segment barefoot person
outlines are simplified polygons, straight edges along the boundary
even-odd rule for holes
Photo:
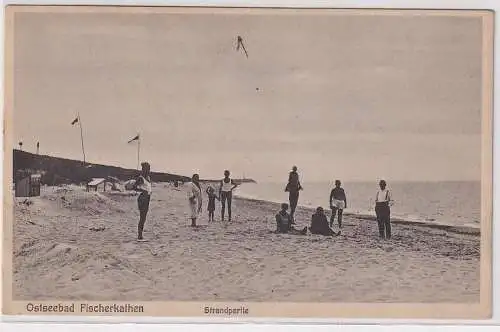
[[[135,181],[134,189],[140,193],[137,200],[139,212],[140,216],[138,226],[138,241],[145,241],[143,238],[143,231],[146,220],[146,218],[149,208],[150,199],[152,191],[152,188],[150,176],[150,164],[144,161],[141,165],[142,169],[140,174]]]
[[[192,221],[191,226],[196,228],[196,222],[198,217],[202,210],[202,200],[201,187],[199,181],[199,174],[193,174],[192,179],[188,192],[188,197],[191,213],[191,219]]]
[[[343,209],[347,208],[347,202],[346,195],[344,190],[341,186],[341,181],[336,179],[335,184],[335,188],[332,189],[330,196],[330,207],[332,211],[330,222],[330,227],[332,227],[337,214],[338,227],[341,228],[342,226],[342,221]]]
[[[341,232],[335,233],[329,226],[327,218],[322,207],[317,207],[316,212],[312,216],[310,229],[309,229],[312,234],[317,234],[321,235],[330,236],[334,235],[337,236],[341,234]]]
[[[221,202],[221,218],[224,222],[225,214],[225,207],[227,201],[228,213],[228,219],[230,223],[232,219],[232,212],[231,208],[232,202],[232,192],[237,186],[230,177],[230,173],[229,170],[224,170],[224,179],[220,181],[219,195]]]
[[[391,237],[390,211],[390,207],[393,203],[390,191],[387,189],[387,185],[385,180],[381,180],[379,183],[380,190],[377,191],[376,198],[375,203],[376,201],[375,209],[378,225],[380,238],[384,239],[385,238],[390,239]]]
[[[292,225],[291,222],[291,216],[287,213],[288,208],[288,204],[284,203],[282,204],[281,205],[281,209],[275,216],[277,224],[277,228],[276,232],[279,233],[287,233],[297,235],[305,235],[307,232],[307,227],[304,227],[304,229],[300,230],[295,229]]]
[[[220,199],[215,193],[215,191],[213,187],[211,186],[209,186],[206,191],[206,192],[208,196],[208,204],[207,208],[209,216],[209,222],[213,222],[214,221],[215,201],[216,199],[220,200]]]
[[[298,203],[299,195],[299,191],[303,189],[300,183],[299,175],[297,171],[297,167],[293,165],[292,171],[289,173],[289,177],[288,182],[285,189],[285,192],[289,192],[289,200],[291,212],[292,225],[294,222],[294,217],[296,208]]]

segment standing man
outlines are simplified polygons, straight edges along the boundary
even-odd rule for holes
[[[143,238],[143,233],[144,225],[146,221],[146,217],[149,209],[149,205],[152,192],[152,188],[150,174],[150,164],[147,162],[143,162],[141,165],[142,169],[140,174],[137,178],[134,185],[134,189],[140,193],[137,200],[140,217],[138,225],[138,241],[141,242],[145,241]]]
[[[232,213],[231,209],[232,201],[232,192],[237,186],[230,177],[230,173],[229,170],[224,170],[224,179],[221,180],[219,191],[219,195],[221,202],[221,218],[224,222],[225,214],[225,207],[227,201],[228,213],[228,219],[230,223],[232,219]]]
[[[335,184],[335,188],[332,189],[330,196],[330,207],[332,211],[330,222],[330,227],[332,227],[336,215],[338,215],[338,225],[340,229],[342,226],[342,221],[343,209],[347,208],[347,202],[346,195],[344,190],[341,186],[341,181],[336,179]]]
[[[387,185],[385,180],[381,180],[379,183],[380,190],[377,191],[376,198],[376,203],[375,210],[377,218],[379,233],[381,239],[390,239],[391,237],[390,211],[390,207],[393,203],[390,191],[386,188]]]
[[[296,208],[298,203],[299,195],[299,191],[303,189],[300,183],[299,175],[297,171],[297,166],[293,166],[292,170],[289,174],[289,178],[284,192],[289,192],[289,202],[290,204],[292,224],[294,224],[294,216]]]

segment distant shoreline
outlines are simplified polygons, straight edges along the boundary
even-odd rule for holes
[[[248,184],[257,184],[257,181],[256,181],[252,179],[246,179],[232,178],[233,182],[239,185]],[[205,179],[200,180],[201,183],[215,184],[219,184],[221,180]]]
[[[88,161],[84,163],[84,161],[47,155],[42,155],[16,149],[13,149],[13,176],[16,180],[16,173],[24,171],[39,172],[47,174],[52,178],[48,181],[46,176],[43,181],[50,182],[47,184],[70,183],[79,184],[83,182],[89,181],[93,178],[106,178],[112,176],[124,181],[136,177],[139,171],[138,169],[125,168],[121,166],[94,163]],[[151,176],[153,182],[188,182],[192,179],[188,176],[157,171],[152,171]],[[253,178],[232,178],[238,184],[257,183]],[[210,183],[217,183],[221,180],[207,179],[202,179],[201,182]],[[60,179],[53,180],[54,177]]]
[[[136,177],[140,171],[136,169],[126,168],[116,166],[100,164],[65,158],[46,155],[41,155],[14,149],[13,152],[13,177],[14,181],[26,175],[17,173],[30,172],[42,173],[42,183],[49,185],[68,184],[80,184],[90,181],[94,178],[104,178],[113,177],[125,181]],[[155,182],[185,182],[190,181],[190,177],[181,175],[162,172],[150,172],[151,179]]]

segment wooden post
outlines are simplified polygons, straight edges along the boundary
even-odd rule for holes
[[[84,146],[83,131],[82,126],[82,122],[79,114],[77,115],[78,119],[78,122],[80,127],[81,139],[81,144],[83,156],[83,161],[84,167],[86,164],[86,159]]]
[[[139,170],[140,166],[140,143],[141,139],[140,134],[138,134],[138,138],[137,151],[137,170]]]

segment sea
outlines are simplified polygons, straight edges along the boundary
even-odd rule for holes
[[[401,219],[415,222],[445,224],[446,225],[479,228],[481,215],[481,181],[462,182],[391,182],[389,185],[394,203],[391,209],[391,216]],[[374,205],[375,196],[378,189],[377,183],[369,182],[346,182],[341,185],[346,192],[348,207],[344,212],[354,214],[375,216]],[[281,183],[265,182],[263,183],[246,183],[238,188],[235,194],[239,197],[277,202],[288,202],[288,193],[284,192],[285,184]],[[299,206],[313,208],[320,206],[329,209],[329,196],[334,184],[325,182],[302,183],[304,190],[300,192]]]

